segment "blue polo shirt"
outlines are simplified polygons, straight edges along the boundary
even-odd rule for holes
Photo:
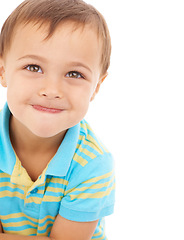
[[[107,240],[104,229],[104,217],[113,213],[115,184],[113,160],[111,155],[99,141],[94,134],[92,130],[84,119],[78,124],[68,130],[57,152],[37,180],[33,182],[26,171],[21,164],[12,147],[9,135],[9,123],[10,113],[7,103],[0,113],[0,218],[5,233],[9,233],[32,236],[49,236],[51,229],[58,214],[69,220],[81,222],[85,222],[99,220],[98,225],[93,235],[92,239],[101,240]]]

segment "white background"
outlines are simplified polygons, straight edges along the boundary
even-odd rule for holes
[[[183,1],[175,0],[112,0],[86,0],[103,13],[109,26],[112,38],[113,50],[109,75],[99,94],[91,105],[86,118],[105,144],[114,155],[116,166],[116,176],[117,188],[115,214],[107,218],[107,231],[109,240],[161,240],[170,239],[177,240],[184,239],[184,138],[184,93],[184,12]],[[10,13],[21,1],[17,0],[8,0],[0,2],[0,25]],[[4,89],[0,86],[0,109],[4,104],[6,98]]]

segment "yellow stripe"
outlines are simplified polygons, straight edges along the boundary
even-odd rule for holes
[[[48,233],[51,232],[52,226],[48,227],[49,228],[45,231],[47,232],[41,233],[37,233],[37,236],[48,236]]]
[[[92,185],[93,186],[87,187],[75,188],[75,191],[84,191],[88,189],[99,189],[104,187],[108,187],[114,180],[115,178],[114,176],[111,180],[105,183]]]
[[[10,178],[10,175],[6,173],[0,173],[0,178]]]
[[[23,217],[27,218],[32,221],[36,223],[39,221],[35,218],[33,218],[24,214],[25,213],[19,212],[21,213],[15,213],[7,215],[0,215],[0,219],[4,220],[15,219]]]
[[[47,191],[52,192],[57,192],[64,193],[64,189],[60,188],[52,187],[47,187]]]
[[[102,226],[99,226],[99,232],[95,234],[93,234],[93,237],[96,237],[102,234]]]
[[[51,196],[44,196],[43,201],[46,202],[60,202],[62,198],[61,196],[57,197]]]
[[[98,177],[92,178],[88,180],[81,183],[81,185],[84,184],[91,183],[95,183],[103,179],[111,177],[114,173],[114,171],[112,171],[108,173]],[[70,189],[64,193],[67,194],[68,194],[68,193],[73,191],[74,189],[74,192],[76,188],[75,187],[71,189]]]
[[[97,142],[92,136],[88,134],[87,137],[88,140],[89,138],[89,142],[90,141],[95,145],[98,150],[99,153],[102,154],[103,154],[103,150],[102,149]],[[94,148],[94,147],[93,146],[93,148]]]
[[[51,179],[47,179],[46,182],[48,183],[52,182],[50,183],[57,183],[65,185],[68,185],[68,181],[61,178],[59,178],[55,177]]]
[[[15,222],[3,223],[3,227],[23,227],[25,225],[30,225],[37,228],[38,225],[31,222],[27,220],[23,220],[25,221]]]
[[[3,187],[9,187],[13,189],[17,189],[16,188],[24,191],[25,189],[25,187],[19,185],[19,186],[11,183],[9,182],[2,182],[0,186]]]
[[[97,182],[101,180],[112,176],[114,172],[115,171],[112,171],[108,173],[98,177],[93,178],[83,182],[82,184],[87,183]]]
[[[16,231],[8,231],[4,230],[5,234],[7,233],[8,234],[14,234],[17,235],[15,234],[27,236],[34,234],[38,233],[37,232],[37,229],[31,228],[28,229]]]
[[[102,231],[101,231],[98,233],[93,235],[93,237],[97,237],[98,236],[102,234]],[[97,238],[95,238],[95,239],[96,239]]]
[[[89,129],[92,133],[93,131],[93,130],[87,123],[85,124],[81,123],[81,128],[82,128],[84,129],[87,136],[87,139],[91,140],[90,141],[89,143],[88,140],[86,145],[89,145],[91,141],[92,144],[93,142],[92,147],[93,148],[101,154],[103,154],[103,150],[97,141],[89,134],[88,135]],[[84,141],[84,139],[80,139],[79,137],[79,139]]]
[[[93,149],[97,151],[99,154],[103,154],[103,150],[100,148],[99,144],[95,141],[93,137],[91,137],[88,133],[87,137],[87,141],[85,138],[85,136],[80,135],[79,138],[79,140],[83,141],[83,144],[89,146]]]
[[[42,198],[34,196],[36,197],[30,197],[24,201],[26,201],[26,203],[31,203],[33,202],[37,204],[41,204],[42,201],[47,202],[57,202],[61,201],[62,197],[63,196],[46,196],[46,195]]]
[[[48,224],[52,224],[52,226],[48,227],[48,229],[43,233],[37,233],[38,236],[47,236],[49,232],[50,232],[53,225],[53,221],[54,222],[56,217],[54,217],[50,215],[49,215],[44,218],[40,220],[39,221],[40,224],[43,224],[45,221],[45,224],[41,227],[38,226],[38,231],[39,231],[43,230],[47,228]],[[49,219],[51,220],[48,220]]]
[[[83,124],[81,121],[80,126],[80,127],[84,129],[87,134],[87,129],[86,125],[88,124]]]
[[[39,190],[38,189],[37,194],[43,194],[44,192],[44,190]]]
[[[54,223],[55,222],[50,220],[48,221],[41,227],[39,227],[39,231],[41,231],[46,230],[48,225],[51,224],[53,225]]]
[[[36,223],[35,224],[27,220],[22,221],[18,222],[3,223],[3,227],[20,227],[28,224],[29,226],[29,224],[34,227],[38,227],[38,223],[37,225],[38,220],[33,218],[29,217],[22,213],[18,213],[16,214],[12,214],[5,216],[1,216],[0,219],[5,220],[16,219],[21,217],[25,217],[35,222],[35,220],[36,220]],[[46,229],[49,224],[53,224],[54,221],[56,217],[50,216],[51,215],[47,216],[39,221],[41,225],[43,222],[47,222],[43,225],[45,226],[40,227],[39,230],[43,230]],[[48,222],[48,219],[52,219],[50,220]]]
[[[105,191],[94,193],[83,193],[75,195],[73,194],[69,194],[71,198],[71,200],[77,199],[81,199],[96,198],[102,198],[109,195],[114,188],[115,190],[115,183],[114,185]]]
[[[77,162],[84,167],[88,162],[88,161],[80,156],[76,153],[75,154],[73,158],[73,160]]]
[[[0,192],[0,198],[7,197],[17,197],[21,199],[24,199],[24,194],[22,194],[16,191],[13,192],[5,190],[5,191]]]
[[[103,240],[105,236],[105,232],[102,237],[99,237],[99,238],[94,238],[94,240]],[[92,238],[93,239],[93,238]]]
[[[77,149],[81,150],[79,151],[85,154],[91,158],[92,159],[96,158],[97,156],[96,155],[85,148],[84,147],[83,149],[81,144],[77,144]]]
[[[41,198],[34,196],[36,197],[30,197],[27,199],[25,199],[25,203],[27,204],[32,203],[41,204],[42,200],[44,199],[42,198]]]
[[[49,219],[55,220],[56,217],[54,217],[50,215],[49,215],[44,218],[40,220],[39,219],[40,224],[41,224]]]

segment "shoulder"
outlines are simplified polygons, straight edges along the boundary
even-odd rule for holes
[[[113,158],[111,154],[103,145],[96,136],[88,124],[84,121],[81,122],[79,139],[78,141],[76,150],[72,160],[70,168],[67,174],[66,179],[68,182],[61,205],[60,211],[60,215],[67,219],[75,221],[94,221],[110,214],[113,212],[114,203],[115,199],[115,184],[114,167]]]
[[[77,170],[75,171],[80,171],[85,168],[85,171],[94,167],[99,167],[95,170],[100,171],[103,167],[103,171],[108,171],[112,169],[113,167],[113,158],[111,154],[95,134],[94,132],[88,123],[84,120],[80,122],[80,132],[78,141],[75,153],[73,157],[73,165]]]
[[[99,139],[94,133],[92,129],[84,119],[80,124],[80,132],[78,141],[76,149],[71,163],[70,168],[66,177],[69,182],[70,188],[72,188],[78,184],[90,180],[88,179],[97,181],[101,179],[108,178],[106,179],[113,178],[114,174],[114,160],[112,155],[106,148]]]
[[[109,152],[99,139],[95,134],[94,132],[88,123],[84,120],[82,122],[81,120],[80,127],[81,140],[83,141],[88,145],[92,147],[93,149],[97,151],[97,153],[102,154],[106,152]]]

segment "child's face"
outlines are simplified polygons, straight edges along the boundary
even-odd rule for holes
[[[95,32],[90,27],[86,26],[82,31],[82,27],[74,31],[72,23],[65,23],[59,27],[50,39],[43,41],[47,34],[46,28],[39,28],[30,24],[18,27],[10,49],[7,53],[4,60],[1,59],[0,71],[2,78],[2,85],[7,87],[7,99],[9,107],[13,115],[15,127],[16,123],[23,128],[25,127],[35,135],[43,138],[51,137],[64,132],[67,129],[77,124],[85,115],[88,109],[89,103],[97,91],[103,79],[100,75],[101,44]]]

